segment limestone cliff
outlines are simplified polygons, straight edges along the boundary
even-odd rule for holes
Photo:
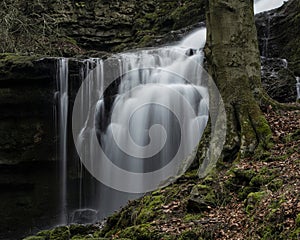
[[[150,41],[153,39],[175,30],[192,25],[204,20],[204,1],[189,1],[185,0],[177,1],[172,0],[168,1],[162,0],[141,1],[137,0],[120,1],[116,0],[111,1],[101,0],[93,1],[81,0],[69,0],[65,1],[59,0],[48,1],[44,0],[38,1],[31,0],[27,1],[16,0],[18,1],[3,0],[0,4],[0,29],[3,33],[0,38],[0,51],[8,52],[35,53],[65,55],[83,54],[86,50],[109,51],[117,51],[131,48],[135,46],[143,46],[157,44],[161,44],[161,40],[155,41]]]

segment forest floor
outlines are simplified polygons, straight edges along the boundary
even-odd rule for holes
[[[275,111],[269,107],[264,113],[272,129],[274,145],[270,150],[258,155],[257,154],[233,163],[220,163],[216,170],[204,179],[200,180],[196,174],[197,169],[187,173],[173,184],[167,187],[148,194],[142,198],[131,202],[119,212],[108,218],[104,227],[97,225],[90,225],[84,226],[74,225],[41,232],[31,239],[135,239],[139,240],[156,239],[179,239],[183,240],[204,239],[300,239],[300,111]]]

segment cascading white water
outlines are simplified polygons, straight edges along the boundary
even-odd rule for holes
[[[300,77],[296,77],[296,82],[298,83],[296,83],[297,97],[297,101],[300,100]]]
[[[265,33],[264,33],[265,35],[263,39],[264,43],[263,49],[262,51],[262,55],[266,57],[268,57],[269,54],[268,53],[269,46],[270,32],[271,17],[268,12],[267,17],[268,15],[267,20],[267,24],[266,28],[267,28]]]
[[[106,154],[115,164],[128,171],[141,172],[145,172],[152,171],[165,165],[175,156],[182,138],[187,140],[183,143],[187,151],[192,152],[193,149],[192,140],[195,135],[195,124],[200,124],[200,135],[206,125],[208,115],[207,100],[202,97],[208,95],[206,88],[187,84],[183,78],[196,73],[200,69],[191,69],[185,55],[186,51],[190,49],[186,46],[182,48],[182,43],[177,46],[152,50],[143,50],[138,52],[121,54],[119,55],[122,65],[122,80],[118,89],[118,95],[113,104],[113,113],[112,118],[118,120],[109,124],[100,137],[102,145]],[[184,109],[184,104],[169,93],[167,89],[171,89],[180,93],[193,107],[197,115],[197,119],[190,119],[189,128],[186,136],[181,136],[179,123],[175,116],[168,110],[162,106],[174,106],[181,114],[183,118],[188,116],[188,109]],[[157,154],[152,159],[144,147],[154,141],[159,145],[164,146],[163,149],[157,149]],[[149,130],[154,124],[159,124],[163,126],[165,131],[160,131],[155,136],[155,140],[149,138]],[[205,43],[205,38],[197,38],[203,34],[203,29],[192,34],[192,38],[185,39],[184,43],[197,39],[199,44],[192,47],[202,47],[200,39]],[[195,55],[189,57],[202,64],[203,55],[202,51],[198,51]],[[128,153],[131,149],[135,149],[136,156],[123,153]],[[98,106],[100,111],[103,107],[104,102],[101,99]],[[152,104],[158,102],[162,105]],[[165,133],[168,139],[164,138]],[[118,144],[114,143],[117,139]],[[133,141],[129,141],[132,137]]]
[[[195,138],[201,136],[208,120],[208,93],[206,88],[201,85],[201,69],[201,64],[203,60],[203,48],[205,43],[206,29],[202,28],[195,31],[176,46],[166,47],[119,54],[113,57],[116,61],[115,69],[119,72],[120,79],[116,79],[114,87],[108,89],[108,99],[101,98],[99,89],[103,89],[105,70],[102,65],[94,66],[93,71],[87,78],[80,93],[80,102],[86,105],[79,105],[78,109],[81,113],[79,117],[73,118],[73,126],[77,124],[84,127],[79,129],[78,135],[73,135],[80,152],[93,157],[95,146],[91,144],[87,144],[93,132],[97,132],[98,139],[102,146],[105,153],[113,163],[120,168],[133,173],[147,173],[167,165],[177,151],[182,140],[184,148],[182,152],[190,154],[195,148]],[[122,193],[114,190],[101,189],[99,198],[95,196],[96,200],[100,202],[100,212],[108,212],[102,208],[117,209],[130,199],[139,197],[139,194]],[[113,169],[105,168],[104,172],[114,182],[123,182],[117,174],[113,174]],[[163,146],[163,148],[156,148],[156,154],[150,154],[145,147],[150,144],[157,146]],[[189,109],[185,108],[184,102],[188,102],[196,115],[194,118],[189,118],[190,114]],[[97,162],[88,162],[88,170],[100,168]],[[93,114],[89,117],[91,111],[95,111],[93,99],[96,95],[97,103],[96,119]],[[177,109],[180,114],[176,115],[164,106],[171,106]],[[186,80],[197,78],[197,85],[189,84]],[[186,131],[181,134],[180,129],[182,121],[185,125]],[[174,92],[180,95],[185,100],[179,100],[174,96]],[[130,180],[124,184],[130,186],[134,182]],[[127,150],[135,150],[134,154],[129,154]],[[190,61],[200,63],[191,66]],[[156,134],[150,135],[153,129]],[[156,128],[159,124],[164,128]],[[135,193],[142,193],[138,189]],[[81,203],[80,207],[87,207]],[[88,81],[96,78],[96,81]],[[111,183],[105,183],[108,187]],[[143,182],[137,184],[143,185]]]
[[[58,134],[59,141],[58,156],[59,160],[60,192],[60,211],[59,224],[67,224],[67,141],[68,109],[68,59],[64,58],[59,58],[57,64],[57,87],[58,93],[57,91],[58,111],[58,130],[59,136]]]
[[[88,107],[82,107],[81,111],[83,117],[87,115],[89,110],[91,109],[92,95],[93,89],[97,89],[99,93],[103,88],[103,60],[98,58],[91,58],[83,61],[82,66],[80,70],[80,75],[81,81],[85,80],[89,83],[93,83],[95,85],[88,84],[82,92],[81,97],[82,101],[88,97]],[[86,192],[90,191],[88,187],[84,186],[85,180],[83,173],[83,166],[80,161],[79,174],[80,181],[79,186],[78,197],[79,201],[78,205],[79,209],[75,210],[71,215],[73,215],[70,221],[78,221],[78,216],[82,215],[82,213],[92,212],[96,213],[94,209],[90,209],[89,207],[91,200],[86,197]],[[85,121],[82,118],[81,121]],[[89,148],[87,151],[91,151]],[[93,79],[93,81],[89,80]]]

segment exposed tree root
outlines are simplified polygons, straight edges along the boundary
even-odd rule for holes
[[[260,91],[255,92],[255,96],[258,101],[259,105],[263,108],[267,108],[269,106],[273,106],[271,107],[275,110],[300,110],[300,103],[293,104],[287,103],[281,103],[273,99],[262,89],[258,90]]]

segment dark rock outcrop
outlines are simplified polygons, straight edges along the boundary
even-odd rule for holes
[[[56,193],[58,186],[56,179],[55,144],[55,136],[54,123],[52,115],[53,103],[53,92],[55,69],[55,62],[51,59],[41,61],[34,57],[24,57],[7,54],[1,54],[0,59],[0,166],[0,187],[1,191],[0,198],[0,239],[16,239],[35,224],[34,219],[38,222],[36,226],[49,224],[55,213],[55,207],[57,204]]]
[[[15,164],[30,161],[51,161],[54,157],[53,153],[55,148],[54,141],[54,123],[52,118],[53,96],[55,69],[55,61],[50,59],[41,61],[34,57],[21,57],[3,53],[0,57],[0,104],[1,108],[0,115],[0,130],[1,134],[0,147],[0,164]]]
[[[256,15],[256,23],[258,34],[259,45],[261,54],[264,57],[262,61],[262,82],[269,95],[275,99],[282,102],[294,102],[296,99],[296,88],[295,86],[296,82],[295,78],[300,75],[300,14],[299,16],[300,8],[300,2],[297,0],[290,0],[279,8],[266,12],[261,13]],[[283,64],[281,63],[286,60],[287,64]]]
[[[288,67],[288,63],[286,59],[276,58],[268,58],[262,57],[262,84],[267,93],[274,99],[280,102],[295,102],[296,98],[296,88],[295,84],[296,82],[295,77],[292,71]]]
[[[135,47],[153,46],[156,38],[163,38],[164,35],[172,30],[177,30],[194,24],[203,21],[205,17],[204,12],[204,1],[195,0],[167,1],[158,0],[144,1],[135,0],[121,1],[114,0],[110,1],[99,0],[95,1],[79,1],[69,0],[65,1],[57,0],[49,1],[45,0],[37,1],[32,0],[26,1],[18,0],[10,3],[4,2],[0,4],[0,28],[4,34],[0,38],[1,42],[0,47],[3,51],[31,52],[51,55],[55,54],[68,56],[81,54],[91,50],[111,52],[112,51],[118,51]],[[20,21],[23,23],[18,31],[13,31]],[[5,21],[10,17],[10,25]],[[30,27],[34,24],[34,28]],[[157,44],[161,44],[160,40]]]

